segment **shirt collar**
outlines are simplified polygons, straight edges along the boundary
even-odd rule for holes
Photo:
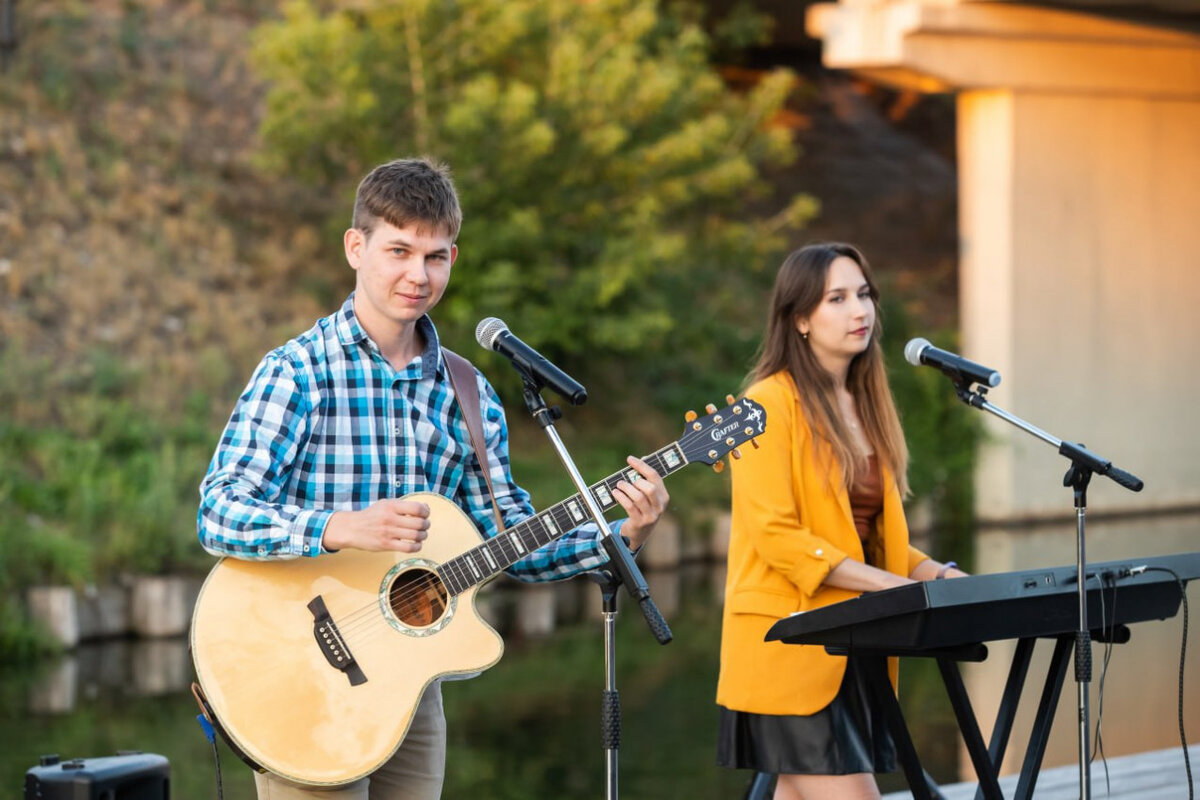
[[[366,345],[373,353],[379,353],[378,345],[370,337],[359,322],[353,308],[355,295],[353,291],[334,315],[334,326],[339,340],[344,347],[349,348]],[[438,334],[431,318],[427,314],[419,318],[416,324],[417,331],[423,338],[426,344],[421,356],[421,379],[440,378],[444,373],[443,362]]]

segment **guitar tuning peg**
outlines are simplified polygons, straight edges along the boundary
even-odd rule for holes
[[[712,464],[712,468],[714,472],[719,473],[723,472],[725,465],[724,461],[718,461]]]
[[[698,414],[694,410],[690,410],[685,413],[685,422],[693,422],[698,418]]]
[[[749,440],[755,449],[759,449],[760,447],[756,439]]]
[[[708,403],[705,408],[706,412],[709,414],[715,413],[717,411],[717,407],[714,404]]]
[[[732,405],[735,401],[735,397],[731,394],[727,394],[725,398],[727,405]]]
[[[735,459],[740,459],[742,454],[741,455],[740,449],[735,448],[731,452],[731,456]]]

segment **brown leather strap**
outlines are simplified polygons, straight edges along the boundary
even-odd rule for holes
[[[482,420],[475,368],[467,359],[443,347],[442,351],[446,364],[452,390],[460,406],[474,450],[486,483],[499,532],[506,529],[498,507],[490,474],[491,465],[482,430]]]

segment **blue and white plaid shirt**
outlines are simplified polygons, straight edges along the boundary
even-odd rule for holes
[[[426,344],[423,354],[397,372],[355,319],[352,293],[338,312],[319,320],[311,330],[265,355],[235,407],[200,488],[198,530],[201,543],[211,554],[249,559],[283,559],[322,554],[322,532],[334,511],[362,509],[379,500],[425,491],[444,495],[462,508],[487,538],[498,533],[482,471],[474,458],[467,428],[453,396],[434,325],[426,315],[417,324]],[[497,503],[507,527],[534,514],[529,495],[514,482],[510,472],[507,427],[501,402],[488,381],[476,370],[485,437]],[[608,557],[598,540],[597,525],[589,522],[513,564],[507,571],[519,579],[532,581],[565,578],[607,563]],[[611,524],[618,533],[623,520]]]

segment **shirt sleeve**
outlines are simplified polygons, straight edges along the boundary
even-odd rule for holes
[[[574,529],[509,566],[506,571],[512,577],[529,582],[565,579],[603,566],[609,559],[600,541],[599,528],[593,521]],[[482,402],[481,409],[491,478],[501,516],[509,529],[535,514],[529,494],[515,483],[511,473],[506,420],[502,405],[495,391],[482,375],[477,373]],[[485,536],[490,539],[499,533],[491,507],[486,484],[479,468],[471,468],[464,475],[464,499],[468,512],[481,527]],[[625,519],[608,524],[618,536]]]
[[[259,560],[315,556],[321,553],[321,537],[332,511],[310,509],[279,502],[295,459],[309,432],[308,416],[310,409],[303,376],[289,361],[272,353],[261,362],[232,412],[201,486],[197,533],[203,547],[213,555]]]

